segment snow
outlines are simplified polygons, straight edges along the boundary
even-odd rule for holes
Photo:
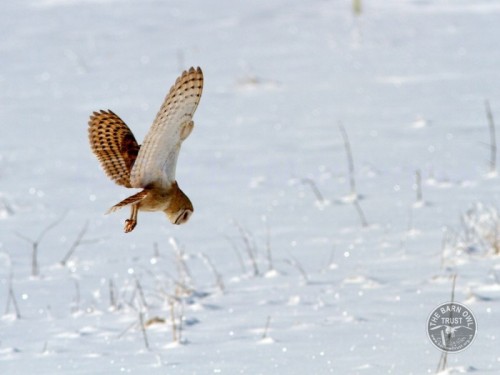
[[[0,374],[143,374],[272,374],[419,374],[436,372],[441,354],[426,337],[426,321],[432,309],[451,298],[452,276],[457,275],[455,299],[473,309],[479,328],[475,341],[466,351],[448,356],[448,368],[441,373],[497,373],[500,369],[497,341],[500,336],[500,262],[490,237],[498,220],[499,180],[489,169],[489,134],[484,101],[488,100],[498,123],[500,115],[500,80],[498,44],[500,1],[364,1],[361,15],[353,15],[351,2],[333,0],[252,2],[221,0],[214,2],[79,0],[25,0],[3,3],[0,15],[0,131]],[[201,66],[205,76],[205,91],[195,116],[195,129],[182,148],[177,171],[178,182],[194,203],[195,211],[189,223],[178,228],[169,224],[163,214],[140,214],[138,227],[130,235],[121,232],[127,212],[104,216],[104,211],[131,193],[106,179],[87,143],[87,120],[92,111],[110,108],[127,122],[141,141],[174,79],[189,66]],[[350,191],[347,161],[339,123],[347,130],[353,154],[357,192]],[[38,237],[39,274],[32,275],[32,246]],[[416,170],[422,175],[422,200],[416,201]],[[356,203],[365,215],[367,224],[362,226]]]

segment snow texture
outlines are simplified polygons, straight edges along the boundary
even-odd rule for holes
[[[436,372],[441,354],[426,337],[426,321],[432,309],[451,298],[452,276],[456,274],[455,299],[473,309],[479,327],[476,339],[466,351],[448,356],[446,373],[499,373],[500,262],[495,250],[500,186],[496,173],[489,170],[489,133],[484,101],[488,99],[496,121],[500,123],[500,1],[363,1],[360,15],[355,15],[351,1],[327,0],[217,1],[3,0],[0,27],[0,374],[423,374]],[[181,151],[176,178],[196,207],[190,222],[180,227],[170,225],[162,213],[140,213],[138,226],[131,235],[121,232],[127,212],[103,216],[108,207],[132,193],[106,179],[88,145],[87,122],[92,111],[109,108],[119,115],[142,141],[174,79],[189,66],[201,66],[205,76],[205,91],[194,118],[196,127]],[[356,191],[351,191],[346,153],[339,123],[346,129],[352,151]],[[421,176],[422,199],[417,200],[417,170]],[[31,263],[35,243],[38,264]],[[486,232],[491,246],[480,237]]]

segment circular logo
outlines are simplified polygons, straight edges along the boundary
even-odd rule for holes
[[[471,310],[462,304],[455,302],[447,302],[435,308],[430,315],[427,322],[427,329],[428,335],[432,343],[439,349],[446,352],[450,352],[454,353],[459,352],[465,349],[471,344],[475,337],[477,329],[476,320]]]

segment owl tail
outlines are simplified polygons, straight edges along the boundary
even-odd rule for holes
[[[149,191],[145,189],[123,200],[109,209],[106,213],[107,214],[114,212],[126,206],[128,206],[139,202],[144,199],[147,195]]]

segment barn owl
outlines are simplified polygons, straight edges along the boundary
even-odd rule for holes
[[[184,71],[171,88],[141,146],[137,143],[133,134],[123,120],[110,110],[92,113],[89,122],[89,138],[92,151],[97,157],[106,174],[117,184],[129,188],[142,188],[141,191],[123,200],[109,209],[108,214],[126,206],[131,206],[131,216],[125,222],[125,233],[131,232],[137,226],[138,211],[163,211],[173,225],[187,223],[193,211],[192,203],[179,187],[175,178],[176,165],[181,144],[190,134],[194,126],[192,117],[198,105],[203,90],[203,74],[200,68],[191,67],[188,71]]]

